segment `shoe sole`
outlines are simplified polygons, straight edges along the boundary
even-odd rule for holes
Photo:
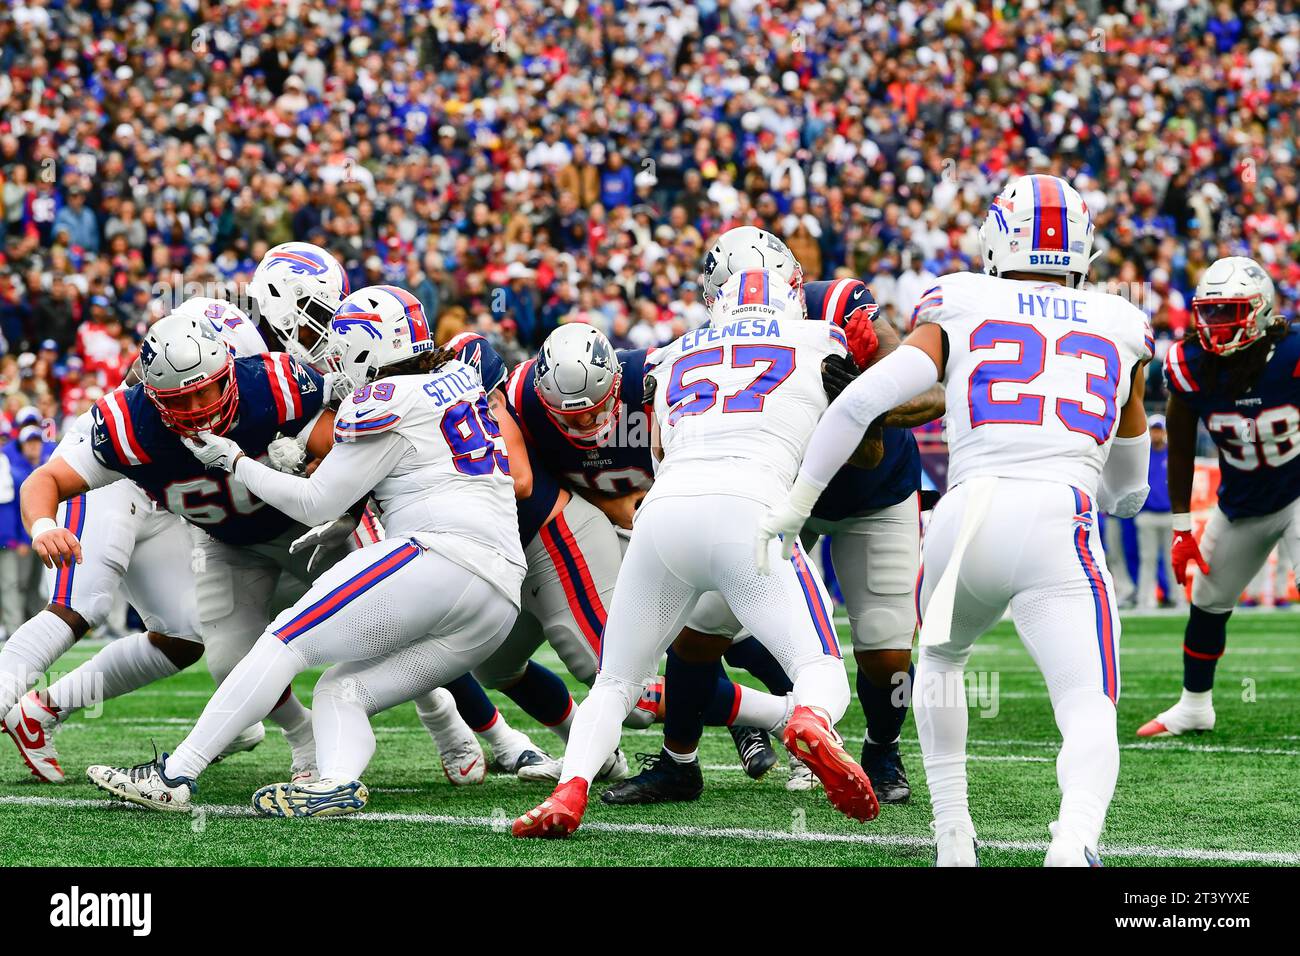
[[[836,741],[817,722],[805,721],[791,721],[782,738],[788,750],[812,771],[821,782],[830,803],[838,810],[853,819],[863,822],[875,820],[879,813],[879,803],[866,773]]]
[[[1158,739],[1185,736],[1197,736],[1213,732],[1214,726],[1202,728],[1193,728],[1179,732],[1172,731],[1161,725],[1162,730],[1146,733],[1142,733],[1152,724],[1157,724],[1156,720],[1151,722],[1136,731],[1136,736],[1142,739]]]
[[[33,762],[26,747],[22,744],[18,736],[5,725],[0,724],[0,728],[13,740],[19,752],[20,756],[33,776],[42,782],[56,784],[63,783],[67,780],[60,767],[60,774],[57,778],[49,776]]]
[[[347,815],[358,812],[364,808],[368,801],[368,791],[364,784],[355,781],[325,793],[306,792],[291,784],[274,784],[259,789],[252,797],[252,807],[263,816],[287,818],[323,817]]]
[[[193,806],[188,802],[181,804],[156,802],[135,794],[126,792],[106,782],[87,775],[93,785],[110,795],[120,802],[131,804],[162,812],[185,813],[191,812]]]
[[[519,820],[512,827],[512,834],[517,838],[565,839],[572,835],[580,825],[580,821],[574,823],[572,813],[552,810],[533,822],[522,828],[518,826]]]

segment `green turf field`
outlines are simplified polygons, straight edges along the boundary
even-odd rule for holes
[[[6,865],[456,865],[928,865],[931,859],[928,804],[914,728],[908,720],[903,747],[914,789],[911,805],[884,808],[877,821],[862,826],[837,815],[819,793],[787,794],[784,760],[759,783],[745,777],[726,731],[710,729],[701,749],[708,789],[697,804],[613,809],[594,799],[583,828],[568,842],[513,840],[507,821],[545,798],[550,788],[496,776],[477,788],[453,789],[442,774],[432,745],[409,704],[376,719],[379,747],[365,779],[371,791],[370,812],[348,819],[295,821],[252,818],[248,800],[255,787],[285,778],[289,750],[273,726],[261,747],[212,768],[200,781],[201,815],[165,815],[115,804],[84,780],[84,767],[91,762],[134,763],[149,757],[151,740],[168,750],[179,741],[211,692],[211,679],[203,666],[105,706],[100,717],[75,716],[56,738],[71,783],[51,787],[32,778],[6,738],[0,741],[0,862]],[[1229,650],[1218,671],[1218,729],[1213,735],[1145,743],[1133,737],[1135,728],[1173,701],[1179,688],[1182,617],[1128,618],[1124,623],[1120,717],[1122,769],[1102,849],[1107,865],[1191,865],[1300,864],[1300,807],[1294,795],[1300,771],[1300,616],[1288,613],[1237,614],[1230,626]],[[996,717],[971,712],[971,804],[986,865],[1040,865],[1057,799],[1054,766],[1057,737],[1042,681],[1006,623],[978,644],[971,663],[989,693],[997,676]],[[658,750],[658,730],[624,733],[627,753]],[[864,720],[855,700],[840,727],[857,750]],[[506,716],[545,746],[553,740],[500,698]],[[94,651],[81,647],[57,665],[63,673]],[[315,675],[303,675],[297,687],[307,701]]]

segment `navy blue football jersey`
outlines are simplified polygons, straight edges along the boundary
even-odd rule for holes
[[[1165,360],[1166,386],[1191,408],[1204,423],[1218,449],[1221,477],[1217,503],[1228,519],[1260,516],[1277,512],[1300,498],[1300,326],[1292,326],[1276,347],[1256,385],[1238,397],[1226,394],[1220,381],[1212,380],[1206,363],[1214,361],[1193,337],[1183,339],[1170,348]]]
[[[127,389],[112,392],[94,405],[91,438],[93,452],[102,464],[139,484],[159,506],[183,517],[221,541],[235,546],[269,542],[296,525],[292,519],[261,501],[223,472],[209,471],[186,449],[177,435],[166,427],[140,383]],[[235,359],[235,376],[239,394],[238,412],[227,434],[250,456],[264,460],[268,444],[280,433],[296,436],[321,409],[324,395],[322,376],[282,352]]]
[[[519,529],[522,544],[527,547],[551,514],[560,493],[559,482],[547,469],[533,445],[528,442],[528,455],[533,478],[531,495],[526,499],[517,501]],[[507,367],[501,356],[483,336],[471,331],[456,336],[446,344],[456,352],[458,359],[479,368],[485,391],[501,388],[504,394],[507,379]]]
[[[536,390],[534,370],[536,358],[523,363],[512,373],[507,393],[512,413],[520,425],[526,439],[549,470],[564,482],[612,496],[620,496],[636,490],[648,490],[654,480],[650,448],[650,411],[645,402],[646,359],[651,350],[621,350],[617,352],[622,370],[618,419],[608,442],[601,446],[581,446],[570,440],[551,420]]]
[[[884,428],[884,457],[874,469],[862,469],[847,465],[834,476],[819,498],[812,512],[813,517],[825,521],[837,521],[901,502],[916,492],[921,486],[921,467],[918,446],[909,428]],[[830,321],[842,327],[864,312],[869,320],[877,310],[875,300],[865,283],[858,279],[843,279],[806,283],[804,288],[809,318]]]

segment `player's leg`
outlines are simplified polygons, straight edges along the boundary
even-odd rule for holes
[[[840,811],[860,821],[875,819],[880,807],[865,773],[846,751],[834,725],[842,717],[850,701],[847,677],[833,622],[831,603],[821,578],[797,544],[790,562],[773,555],[770,575],[759,574],[754,558],[751,532],[762,518],[762,504],[744,499],[720,496],[705,500],[714,513],[708,552],[712,581],[742,624],[770,651],[793,681],[793,713],[782,734],[785,747],[813,771],[825,788],[828,799]]]
[[[688,539],[680,533],[682,527],[697,527],[701,516],[681,503],[694,504],[697,499],[663,499],[643,506],[637,520],[637,532],[630,541],[611,605],[602,645],[599,671],[588,697],[579,706],[572,725],[559,786],[548,800],[515,821],[512,831],[516,836],[567,836],[577,828],[585,811],[589,784],[617,746],[622,723],[640,699],[646,679],[652,675],[657,661],[680,630],[702,589],[690,581],[706,572],[694,534]]]
[[[1032,539],[1023,556],[1011,609],[1021,639],[1045,680],[1063,743],[1057,759],[1057,775],[1062,797],[1057,821],[1050,827],[1053,838],[1047,857],[1048,866],[1099,865],[1096,850],[1118,776],[1119,756],[1116,723],[1116,705],[1120,690],[1119,657],[1120,620],[1114,586],[1108,570],[1091,500],[1081,492],[1074,492],[1076,515],[1071,519],[1067,512],[1040,514],[1030,523]],[[1059,495],[1069,490],[1053,487],[1048,494]]]
[[[492,749],[492,769],[506,773],[517,773],[522,769],[549,761],[551,758],[524,733],[511,726],[493,703],[480,683],[469,673],[449,683],[446,689],[452,694],[458,712],[472,731],[483,738]],[[527,615],[521,614],[516,620],[515,628]]]
[[[301,784],[290,782],[262,787],[253,797],[254,807],[264,814],[276,816],[336,815],[362,809],[368,794],[360,779],[376,747],[370,716],[429,693],[431,689],[456,679],[488,655],[503,640],[515,617],[517,607],[487,580],[435,553],[425,553],[406,574],[376,584],[368,600],[383,614],[385,605],[403,603],[413,587],[430,598],[417,619],[402,610],[390,616],[389,627],[421,636],[376,657],[338,664],[328,669],[317,683],[313,698],[313,717],[321,779]]]
[[[958,569],[951,618],[945,622],[947,641],[919,648],[911,698],[932,809],[936,848],[936,866],[977,866],[974,825],[970,815],[967,770],[968,709],[965,668],[974,641],[1000,619],[1010,595],[1010,571],[1017,547],[991,513],[967,550]],[[936,589],[951,565],[968,489],[959,486],[949,491],[936,508],[925,537],[921,572],[917,585],[917,619],[922,621]]]
[[[1268,515],[1231,521],[1216,507],[1207,524],[1201,543],[1201,552],[1210,568],[1209,574],[1197,574],[1193,582],[1191,604],[1183,641],[1183,687],[1181,696],[1176,704],[1139,728],[1139,737],[1161,737],[1214,729],[1216,719],[1212,699],[1215,670],[1225,651],[1227,623],[1244,588],[1260,569],[1292,520],[1293,507]]]
[[[454,696],[444,686],[417,697],[414,701],[417,716],[434,741],[445,776],[455,787],[482,783],[486,779],[487,759],[477,739],[458,709]]]
[[[882,803],[904,803],[910,798],[910,787],[897,745],[907,713],[913,675],[911,656],[916,625],[915,588],[920,562],[919,500],[917,495],[862,517],[838,523],[831,534],[831,553],[849,617],[857,666],[856,689],[866,721],[861,763]]]

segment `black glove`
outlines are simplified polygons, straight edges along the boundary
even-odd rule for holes
[[[657,379],[652,375],[648,374],[644,376],[642,401],[644,406],[653,406],[657,387]]]
[[[845,356],[829,355],[824,359],[821,367],[823,386],[829,401],[833,402],[847,386],[853,382],[860,373],[856,366],[851,359]]]

